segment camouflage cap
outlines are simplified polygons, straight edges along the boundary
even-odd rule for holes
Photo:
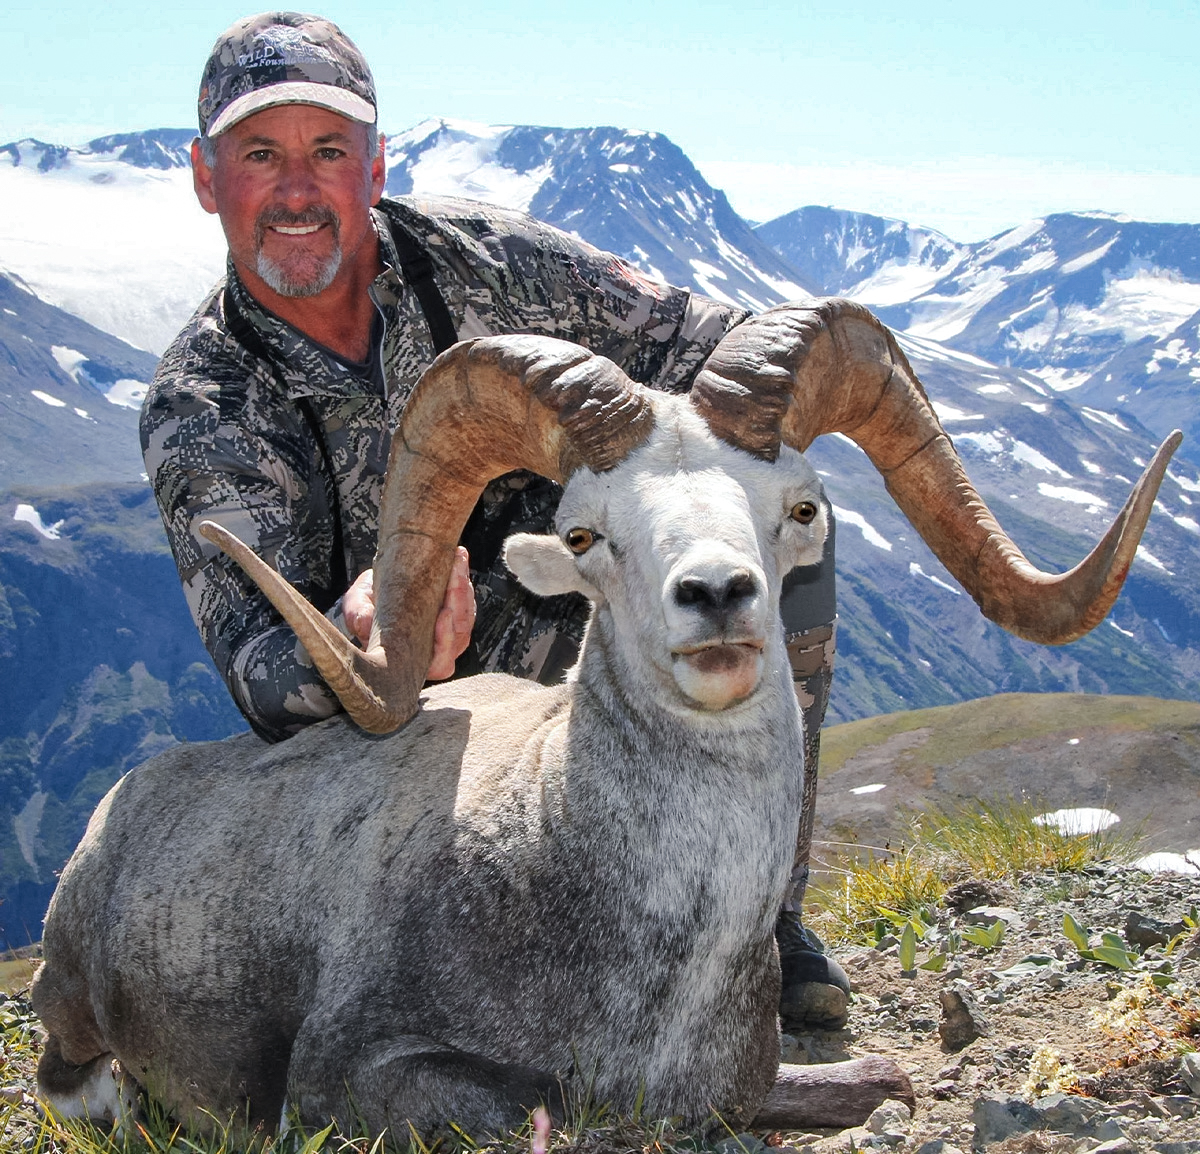
[[[337,26],[322,18],[294,12],[268,12],[240,19],[219,37],[204,68],[198,102],[200,134],[213,137],[255,112],[278,105],[299,103],[321,106],[356,121],[369,124],[376,121],[376,95],[372,75],[362,54]]]

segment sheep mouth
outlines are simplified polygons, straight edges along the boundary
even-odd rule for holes
[[[674,679],[686,696],[704,709],[723,709],[745,700],[758,686],[762,671],[764,642],[753,639],[739,642],[716,641],[699,645],[680,647],[672,652]]]
[[[673,657],[688,660],[698,668],[704,668],[710,665],[718,666],[731,661],[740,661],[762,652],[765,643],[757,638],[739,641],[713,641],[692,645],[676,647],[672,652]]]

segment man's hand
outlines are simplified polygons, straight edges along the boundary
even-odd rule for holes
[[[435,622],[433,655],[426,680],[446,679],[453,674],[457,657],[468,647],[475,618],[475,596],[470,579],[468,552],[459,545],[442,605]],[[343,597],[343,617],[352,634],[364,647],[368,645],[375,612],[373,584],[373,570],[365,570],[355,581]]]
[[[427,673],[427,680],[438,680],[450,677],[454,671],[456,658],[466,649],[470,641],[476,610],[474,591],[471,583],[467,550],[459,545],[442,605],[435,622],[433,657]]]
[[[353,583],[344,595],[342,603],[342,613],[347,627],[353,636],[365,648],[367,647],[374,618],[375,608],[373,585],[373,570],[368,568]]]

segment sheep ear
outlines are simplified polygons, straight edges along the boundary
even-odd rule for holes
[[[600,592],[579,574],[575,557],[557,536],[520,533],[507,538],[504,549],[504,562],[526,589],[539,596],[553,596],[573,592],[580,593],[594,601],[601,600]]]

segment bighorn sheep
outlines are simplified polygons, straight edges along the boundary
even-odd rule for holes
[[[409,1121],[422,1130],[453,1118],[472,1130],[515,1122],[573,1068],[618,1106],[695,1119],[827,1121],[777,1096],[779,971],[772,930],[790,866],[802,790],[802,733],[777,612],[783,574],[818,557],[826,529],[819,480],[800,452],[820,433],[842,430],[871,456],[903,510],[988,616],[1020,635],[1051,644],[1079,636],[1105,616],[1129,566],[1178,434],[1162,447],[1102,543],[1071,573],[1050,577],[1029,565],[978,498],[892,335],[863,309],[833,301],[773,310],[736,328],[719,346],[686,398],[648,393],[603,359],[549,338],[509,337],[463,342],[438,359],[413,395],[394,443],[380,522],[377,632],[366,652],[356,649],[230,535],[210,524],[201,530],[247,566],[292,623],[358,726],[335,718],[273,748],[250,736],[171,750],[129,774],[101,803],[61,880],[48,915],[33,1004],[50,1034],[38,1077],[48,1099],[97,1111],[112,1061],[182,1118],[241,1113],[271,1123],[285,1101],[307,1121],[361,1118],[374,1132]],[[555,537],[512,539],[508,564],[537,593],[582,590],[596,608],[570,682],[554,689],[490,674],[421,691],[437,605],[463,524],[488,479],[519,467],[565,482]]]

